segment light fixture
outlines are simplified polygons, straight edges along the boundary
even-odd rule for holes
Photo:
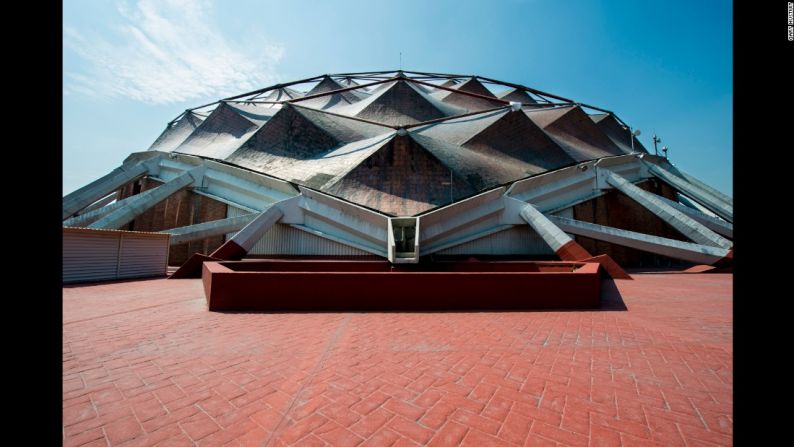
[[[657,143],[659,143],[662,141],[655,133],[652,138],[652,139],[654,146],[655,155],[659,156],[658,155]]]
[[[631,130],[631,127],[629,127],[630,134],[631,152],[635,152],[634,149],[634,143],[635,137],[640,135],[641,134],[641,130],[639,129]]]

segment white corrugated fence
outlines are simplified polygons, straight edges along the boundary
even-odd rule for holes
[[[63,232],[63,283],[72,283],[161,276],[166,276],[170,234],[165,233],[157,233],[96,229],[64,227]]]

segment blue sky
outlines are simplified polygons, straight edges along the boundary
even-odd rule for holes
[[[63,189],[64,195],[117,167],[129,153],[147,149],[170,121],[185,109],[266,85],[328,73],[397,69],[401,51],[403,69],[479,75],[521,84],[611,110],[642,133],[639,140],[652,152],[651,136],[655,131],[669,148],[672,163],[726,193],[732,194],[732,2],[719,0],[647,2],[615,0],[387,1],[354,1],[173,0],[151,1],[70,0],[64,3]]]

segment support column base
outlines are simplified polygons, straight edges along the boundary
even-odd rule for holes
[[[612,258],[605,254],[593,256],[579,244],[575,240],[571,240],[558,249],[556,253],[562,260],[569,261],[574,261],[595,262],[599,263],[606,273],[614,279],[633,279],[630,275],[617,264]]]
[[[174,272],[169,278],[170,279],[200,278],[202,270],[203,263],[209,261],[221,261],[222,259],[217,258],[199,253],[194,253],[191,257]]]

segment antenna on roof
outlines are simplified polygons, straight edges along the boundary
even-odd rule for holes
[[[399,52],[399,68],[401,71],[402,65],[401,67],[402,54],[403,53]]]

